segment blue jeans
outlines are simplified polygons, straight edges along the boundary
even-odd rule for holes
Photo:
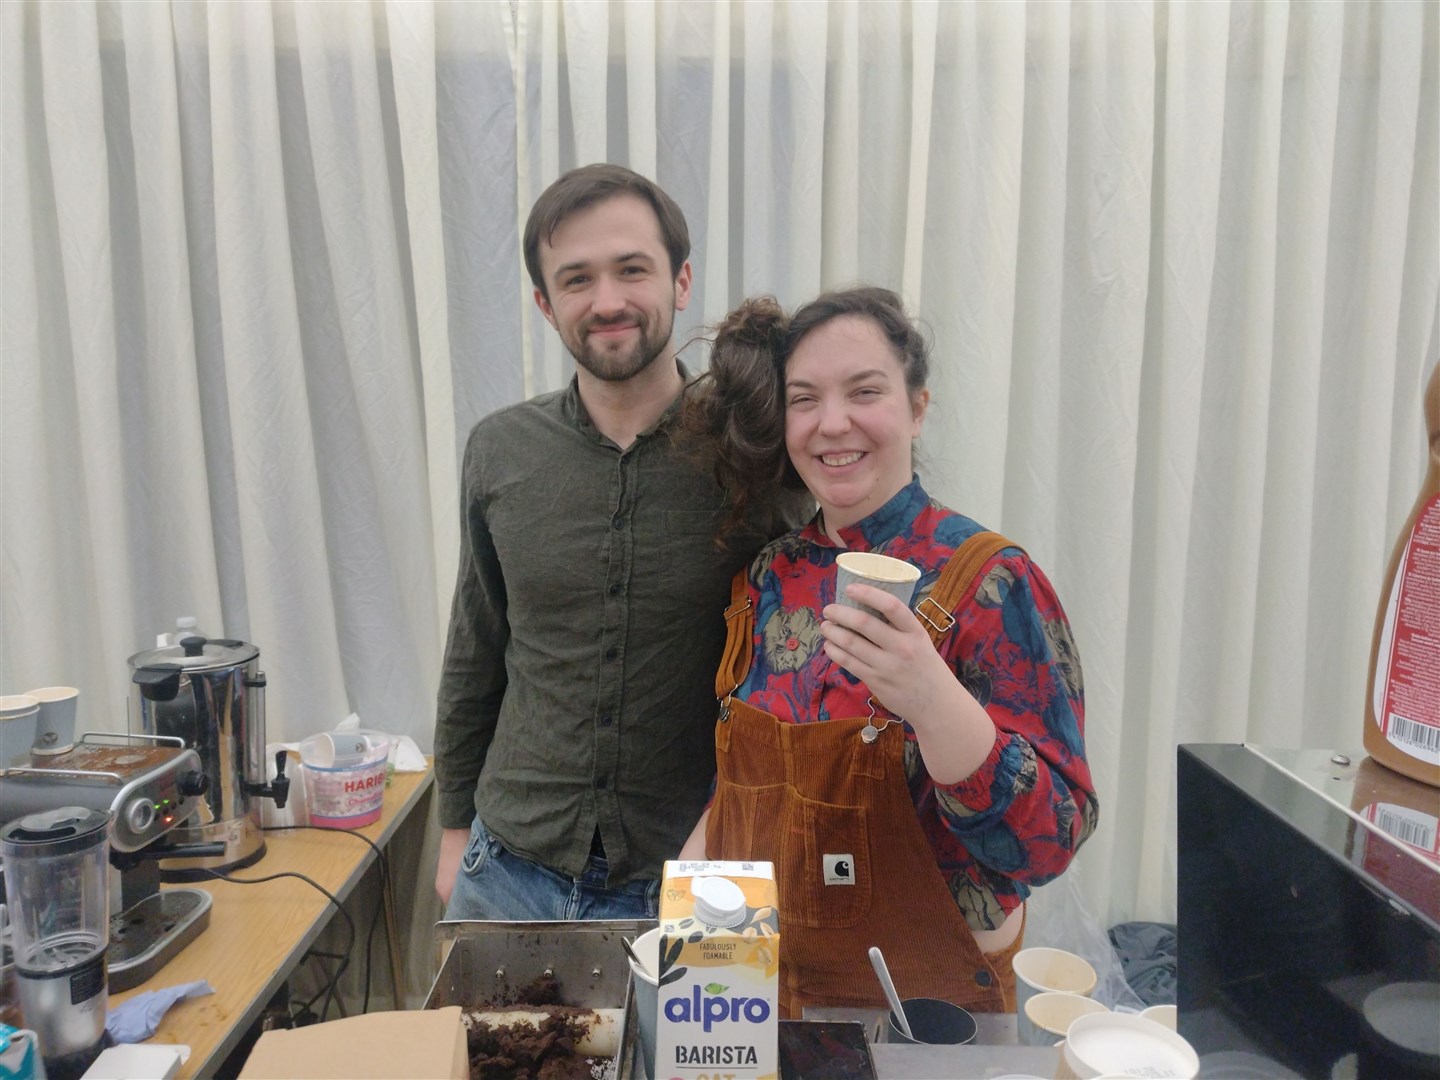
[[[487,831],[477,815],[444,917],[448,920],[555,921],[617,919],[656,919],[658,911],[659,880],[629,882],[608,890],[605,886],[609,863],[602,857],[592,855],[580,878],[569,877],[507,850]]]

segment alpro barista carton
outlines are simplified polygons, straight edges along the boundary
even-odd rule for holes
[[[655,1072],[658,1080],[775,1080],[778,1076],[779,920],[773,866],[768,862],[669,862],[665,865],[659,912],[661,930]]]

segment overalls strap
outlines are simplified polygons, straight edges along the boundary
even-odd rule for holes
[[[915,613],[927,630],[934,645],[938,648],[942,638],[954,626],[955,620],[953,613],[980,584],[979,575],[984,566],[1003,549],[1017,546],[1000,534],[989,531],[980,531],[967,538],[953,553],[930,592],[915,608]]]
[[[715,690],[717,699],[724,700],[744,681],[750,667],[754,624],[754,609],[747,592],[748,586],[747,569],[741,568],[732,578],[731,602],[723,614],[727,624],[727,639],[721,661],[716,674]]]

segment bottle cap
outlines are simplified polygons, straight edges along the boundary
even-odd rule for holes
[[[691,888],[696,900],[694,915],[708,926],[724,929],[733,928],[745,920],[746,904],[743,890],[729,879],[716,876],[703,876],[693,880]]]

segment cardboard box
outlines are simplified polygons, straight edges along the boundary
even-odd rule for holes
[[[469,1079],[469,1066],[465,1033],[458,1005],[439,1009],[371,1013],[295,1029],[267,1031],[259,1038],[240,1073],[241,1080],[392,1080],[396,1077]]]
[[[774,1080],[778,1075],[778,1004],[780,941],[776,886],[771,862],[686,862],[668,861],[665,866],[660,903],[660,980],[656,1037],[656,1076],[678,1080]]]

